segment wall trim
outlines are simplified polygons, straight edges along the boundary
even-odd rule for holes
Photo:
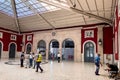
[[[1,59],[2,57],[3,51],[3,47],[4,45],[2,41],[0,40],[1,45],[2,43],[1,54]]]
[[[110,25],[106,23],[96,23],[94,24],[83,25],[71,26],[63,27],[59,28],[55,28],[55,30],[67,29],[72,28],[76,28],[83,27],[84,28],[91,27],[99,25]],[[41,29],[43,30],[38,30],[26,31],[20,32],[24,34],[25,33],[40,32],[41,31],[49,31],[54,29]]]

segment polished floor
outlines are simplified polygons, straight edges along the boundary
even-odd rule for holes
[[[108,78],[108,74],[105,70],[104,72],[105,66],[102,66],[100,70],[100,74],[101,75],[97,76],[94,74],[95,68],[94,64],[92,63],[76,62],[70,62],[64,61],[60,63],[57,63],[57,61],[49,61],[48,63],[44,64],[41,65],[44,70],[44,72],[43,73],[37,72],[35,72],[35,69],[29,68],[27,68],[27,69],[23,67],[22,69],[19,64],[19,60],[17,60],[10,62],[13,64],[7,64],[5,63],[9,61],[7,60],[1,60],[0,63],[0,80],[112,80],[114,79],[110,79]]]

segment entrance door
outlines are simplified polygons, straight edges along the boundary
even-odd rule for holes
[[[11,45],[10,43],[9,55],[9,57],[10,59],[15,58],[15,51],[16,47],[14,43],[12,43]]]
[[[62,60],[66,60],[73,61],[74,59],[74,43],[72,39],[68,38],[69,39],[65,39],[62,44]]]
[[[2,43],[0,41],[0,58],[1,60],[1,55],[2,47]]]
[[[84,61],[87,62],[94,62],[94,46],[92,42],[87,42],[84,47]]]
[[[31,51],[31,44],[28,44],[27,47],[26,53],[29,54]]]
[[[59,42],[58,41],[53,39],[53,41],[52,39],[49,45],[49,58],[48,56],[49,60],[57,60],[57,55],[59,51]]]
[[[38,48],[39,52],[40,50],[43,57],[43,60],[47,59],[46,58],[46,42],[44,40],[40,40],[37,45],[37,50]]]

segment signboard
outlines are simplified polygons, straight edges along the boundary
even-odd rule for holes
[[[94,38],[94,30],[87,30],[86,32],[85,30],[84,37],[87,38]]]
[[[16,40],[17,36],[15,35],[11,35],[10,40]]]
[[[3,34],[4,33],[0,32],[0,38],[3,38]]]
[[[27,41],[32,41],[32,35],[28,35],[30,36],[27,36]]]

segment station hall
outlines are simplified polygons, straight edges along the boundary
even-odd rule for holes
[[[119,25],[120,19],[120,0],[0,0],[0,80],[115,80],[108,77],[109,75],[107,71],[105,71],[106,63],[113,64],[117,65],[118,69],[120,69],[120,35],[119,37],[120,31]],[[37,54],[40,52],[42,56],[41,66],[43,69],[43,73],[35,72],[35,69],[31,68],[20,67],[20,58],[23,51],[24,55],[28,55],[32,53]],[[95,59],[98,54],[100,54],[100,63],[103,63],[99,70],[100,75],[95,75],[96,66],[95,65]],[[60,61],[58,64],[58,53],[60,57]],[[24,66],[26,63],[24,60]]]

